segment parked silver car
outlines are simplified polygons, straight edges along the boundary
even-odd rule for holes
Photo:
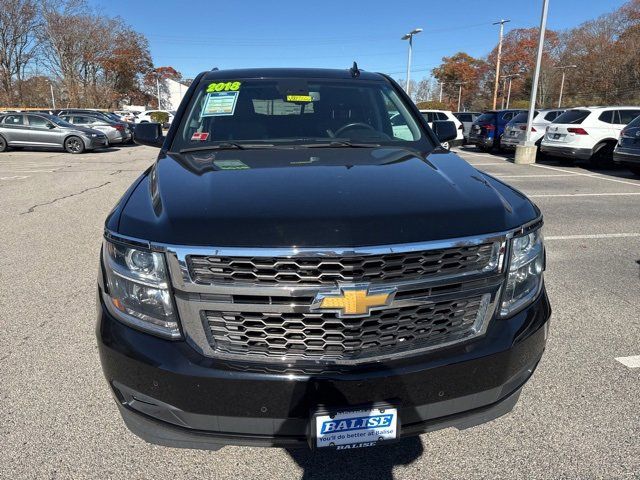
[[[10,113],[0,117],[0,153],[10,147],[45,147],[62,148],[70,153],[77,154],[98,148],[103,148],[108,146],[107,138],[102,132],[70,124],[55,116],[42,113],[35,114],[31,113]]]
[[[125,124],[108,120],[88,113],[69,113],[59,115],[61,119],[74,125],[101,131],[106,135],[110,145],[123,143],[131,138],[130,134],[126,129]]]

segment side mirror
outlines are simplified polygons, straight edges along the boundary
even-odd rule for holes
[[[455,123],[452,121],[439,121],[437,120],[433,122],[432,129],[438,139],[438,141],[442,143],[455,139],[457,136],[457,129]]]
[[[162,132],[162,126],[158,123],[141,123],[136,125],[134,133],[134,140],[137,144],[155,147],[159,148],[162,147],[165,138]]]
[[[56,127],[55,126],[53,123],[50,122],[46,124],[46,126],[48,129],[52,129]]]

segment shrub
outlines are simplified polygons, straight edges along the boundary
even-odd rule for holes
[[[168,123],[169,119],[169,116],[167,112],[152,112],[150,115],[152,122],[163,124]]]

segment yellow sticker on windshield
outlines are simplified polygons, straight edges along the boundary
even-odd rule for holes
[[[285,99],[289,102],[311,102],[313,101],[312,96],[308,95],[287,95]]]
[[[241,86],[241,81],[234,81],[232,82],[221,82],[213,83],[209,84],[207,88],[206,93],[220,92],[225,91],[238,91]]]

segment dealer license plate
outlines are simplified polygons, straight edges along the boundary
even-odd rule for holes
[[[381,443],[395,440],[398,436],[398,417],[396,408],[373,408],[369,409],[338,411],[335,415],[323,414],[315,414],[314,419],[315,448],[333,447],[339,450],[368,447]]]

